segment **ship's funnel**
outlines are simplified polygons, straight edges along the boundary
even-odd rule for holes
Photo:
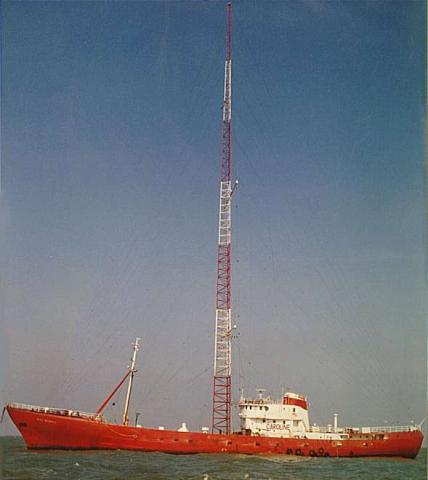
[[[333,416],[333,431],[336,432],[337,432],[338,426],[338,415],[336,412]]]

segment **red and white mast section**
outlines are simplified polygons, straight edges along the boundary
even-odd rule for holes
[[[232,117],[231,113],[232,61],[232,5],[228,2],[227,9],[226,50],[222,128],[221,141],[221,167],[220,188],[217,277],[215,342],[214,349],[214,378],[212,424],[212,431],[226,434],[231,433],[231,399],[232,395],[231,380],[231,351],[232,329],[231,306],[231,201],[234,189],[231,183],[231,165]]]

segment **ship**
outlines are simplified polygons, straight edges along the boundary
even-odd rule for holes
[[[133,426],[129,421],[129,407],[136,368],[136,358],[141,344],[138,337],[133,344],[131,362],[124,376],[100,406],[95,413],[15,403],[9,403],[3,410],[3,415],[6,411],[24,439],[27,449],[132,450],[146,452],[161,452],[175,454],[194,454],[203,453],[281,455],[316,457],[349,457],[392,456],[416,458],[423,442],[422,423],[402,426],[339,426],[338,414],[333,414],[333,423],[323,427],[309,423],[309,403],[307,397],[293,392],[286,392],[278,399],[271,398],[262,388],[254,398],[245,398],[242,393],[236,405],[239,411],[239,428],[232,430],[232,340],[235,327],[232,322],[231,299],[231,204],[238,182],[232,182],[232,128],[232,5],[228,2],[226,26],[226,52],[222,111],[221,168],[219,195],[218,242],[212,416],[211,428],[203,426],[200,431],[189,431],[185,422],[177,430],[139,425],[137,417]],[[128,382],[121,424],[110,422],[103,413],[118,391]]]

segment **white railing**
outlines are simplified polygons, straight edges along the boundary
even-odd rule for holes
[[[333,433],[342,434],[346,433],[346,430],[350,430],[340,427],[335,430],[333,427],[319,426],[310,426],[309,431],[309,432],[318,433],[327,433],[331,434]]]
[[[56,408],[48,407],[37,406],[19,403],[10,403],[9,405],[13,408],[27,410],[39,413],[55,414],[56,415],[78,417],[96,419],[101,419],[101,416],[94,414],[96,413],[91,413],[72,410],[60,409]]]
[[[406,432],[420,430],[420,426],[416,425],[406,425],[404,426],[386,426],[364,427],[338,427],[336,430],[332,427],[318,426],[311,426],[309,430],[310,432],[321,433],[331,433],[346,434],[350,433],[357,434],[380,433],[402,432]]]
[[[368,427],[364,428],[363,432],[372,433],[379,433],[386,432],[384,433],[399,432],[403,432],[416,431],[421,429],[418,425],[407,425],[405,426],[388,426]]]
[[[247,399],[241,398],[238,403],[238,404],[243,405],[252,405],[259,406],[273,404],[283,404],[283,400],[281,399],[261,398],[263,399]]]

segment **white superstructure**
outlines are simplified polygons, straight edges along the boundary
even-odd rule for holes
[[[348,433],[343,429],[337,428],[337,414],[335,414],[335,427],[328,426],[324,427],[311,426],[309,422],[308,407],[307,397],[290,392],[285,393],[280,400],[274,400],[269,397],[263,397],[263,390],[259,390],[259,399],[248,399],[240,398],[239,407],[242,433],[260,436],[288,438],[297,438],[335,440],[340,440],[349,437]]]
[[[265,398],[261,395],[256,399],[241,399],[239,403],[241,426],[241,431],[255,435],[278,437],[288,437],[303,436],[310,429],[308,413],[308,403],[306,397],[289,392],[284,394],[281,400],[274,400],[269,397]]]
[[[322,426],[310,425],[308,410],[309,405],[306,397],[290,392],[285,393],[279,401],[263,396],[264,389],[259,389],[259,399],[246,399],[241,397],[239,404],[239,412],[241,432],[247,435],[286,438],[297,438],[327,440],[343,440],[361,435],[374,434],[386,434],[394,432],[405,432],[421,430],[421,425],[370,427],[338,427],[338,414],[333,414],[333,425]]]

